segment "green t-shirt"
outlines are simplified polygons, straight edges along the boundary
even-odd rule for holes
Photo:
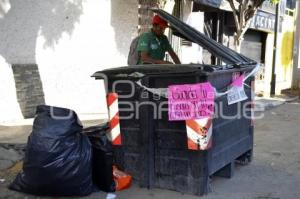
[[[143,34],[142,34],[139,39],[138,44],[138,52],[148,52],[151,58],[159,60],[164,60],[165,54],[165,52],[171,49],[172,49],[167,37],[164,35],[158,37],[151,31],[148,32]],[[139,64],[143,64],[142,63],[139,59]]]

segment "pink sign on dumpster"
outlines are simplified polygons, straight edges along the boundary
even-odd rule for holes
[[[233,81],[231,85],[236,87],[240,87],[243,86],[243,81],[245,77],[243,74],[241,75],[240,75],[233,77]]]
[[[214,89],[208,81],[204,83],[191,84],[177,85],[172,85],[168,87],[168,102],[169,120],[172,121],[184,120],[195,119],[199,119],[209,117],[213,115],[214,111],[214,104],[215,94]]]

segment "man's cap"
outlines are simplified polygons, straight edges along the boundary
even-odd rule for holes
[[[155,15],[152,20],[152,24],[156,24],[163,28],[169,27],[168,26],[168,25],[167,21],[166,21],[159,16],[157,15]]]

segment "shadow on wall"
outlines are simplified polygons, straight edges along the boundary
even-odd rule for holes
[[[114,29],[115,33],[115,39],[118,51],[119,51],[121,55],[125,57],[127,62],[127,57],[128,55],[131,42],[134,37],[137,36],[138,14],[138,4],[137,0],[112,0],[111,3],[111,25]],[[124,65],[127,64],[128,63],[124,63]]]
[[[82,13],[82,4],[84,0],[75,0],[71,1],[67,0],[53,0],[49,1],[29,0],[6,0],[0,3],[0,17],[0,54],[8,63],[13,65],[13,70],[19,105],[25,118],[33,117],[34,115],[36,105],[43,104],[45,103],[43,88],[38,68],[36,64],[36,43],[38,35],[44,37],[44,48],[53,47],[57,44],[63,33],[71,35],[74,29],[76,22],[79,22],[79,18]]]

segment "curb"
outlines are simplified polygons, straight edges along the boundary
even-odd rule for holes
[[[255,106],[254,111],[256,111],[256,112],[269,110],[273,108],[277,107],[286,103],[292,102],[297,100],[300,98],[297,96],[293,97],[285,98],[263,98],[255,100]]]

